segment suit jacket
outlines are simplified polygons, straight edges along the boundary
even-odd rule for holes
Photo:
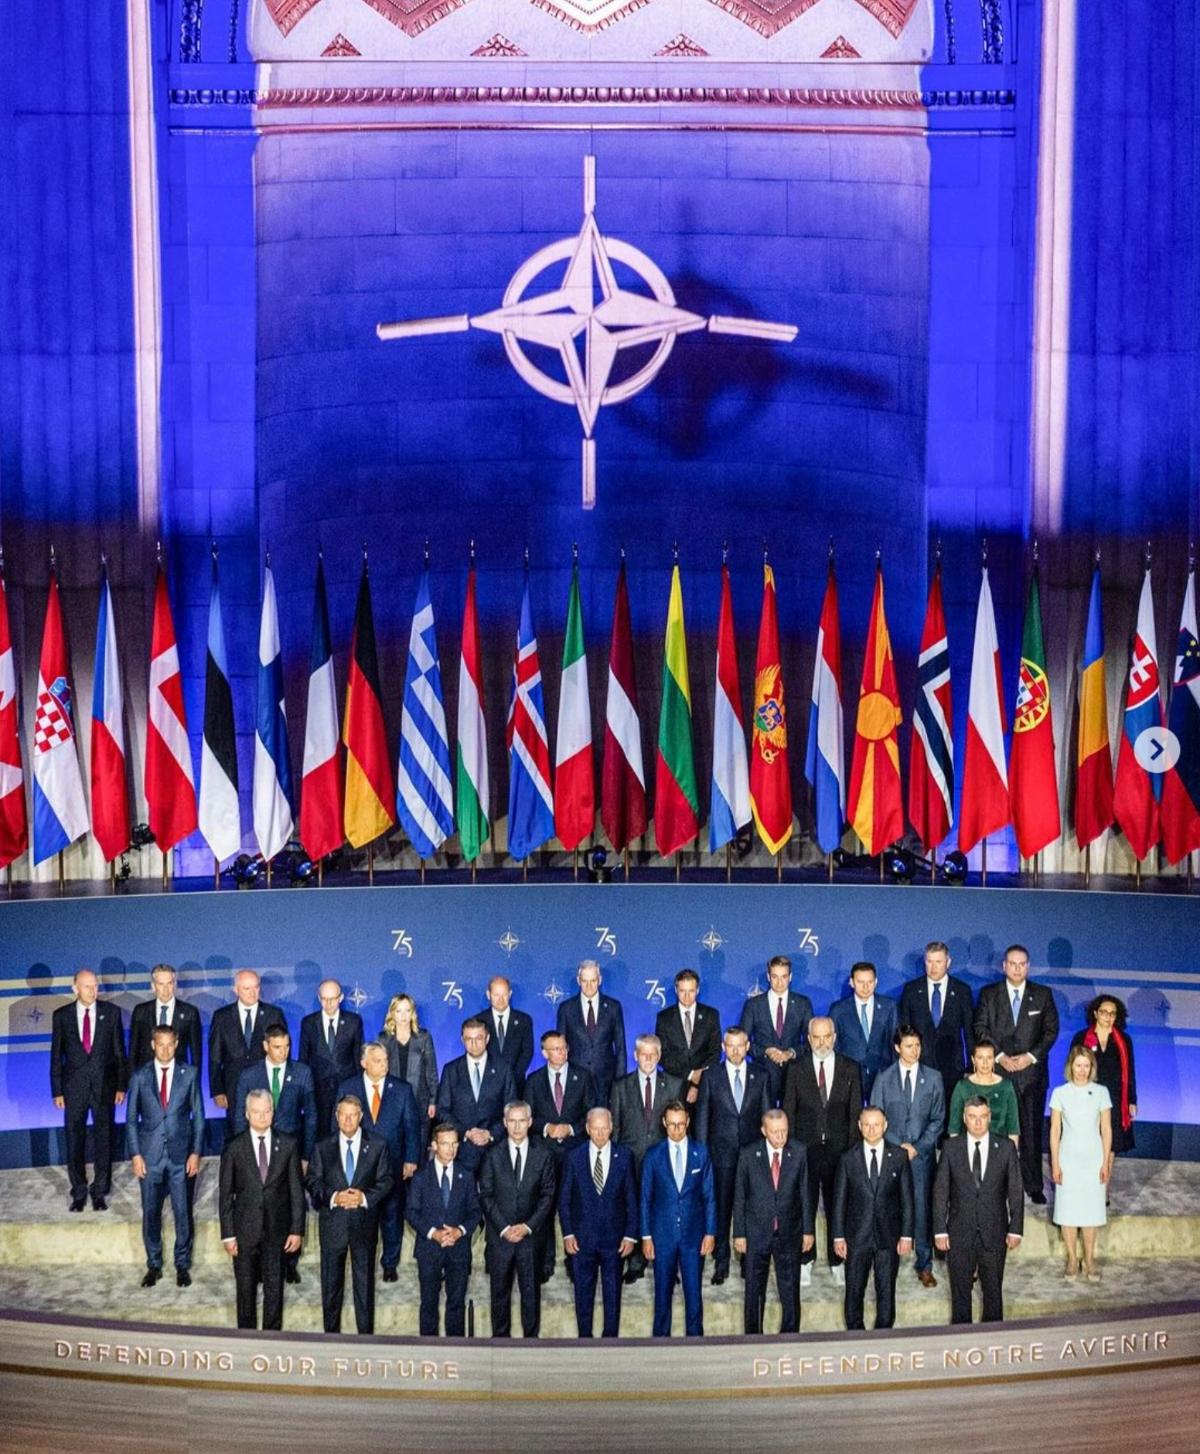
[[[196,1007],[176,997],[170,1023],[177,1033],[176,1058],[201,1069],[202,1035],[200,1012]],[[131,1018],[129,1059],[131,1071],[153,1059],[153,1030],[158,1025],[159,1005],[156,997],[135,1005]]]
[[[159,1096],[160,1080],[153,1063],[141,1067],[131,1078],[127,1101],[126,1144],[129,1157],[141,1156],[150,1168],[182,1167],[191,1155],[200,1155],[203,1149],[205,1118],[199,1071],[176,1060],[167,1109],[163,1109]]]
[[[944,1144],[935,1177],[932,1202],[932,1228],[934,1236],[948,1234],[953,1245],[956,1238],[971,1244],[977,1234],[997,1248],[1007,1234],[1023,1234],[1024,1192],[1017,1149],[1009,1138],[989,1135],[987,1165],[981,1188],[976,1186],[970,1164],[970,1136],[963,1134],[948,1139]]]
[[[764,1069],[747,1060],[743,1065],[743,1097],[741,1113],[737,1109],[725,1065],[715,1066],[703,1077],[696,1103],[693,1127],[696,1139],[707,1146],[715,1166],[735,1167],[740,1150],[760,1139],[762,1115],[768,1107],[768,1077]]]
[[[460,1166],[457,1161],[453,1165],[450,1201],[448,1209],[444,1206],[440,1187],[440,1163],[434,1158],[425,1163],[415,1175],[409,1185],[405,1207],[405,1215],[415,1234],[417,1258],[442,1251],[437,1245],[429,1240],[429,1231],[447,1225],[464,1227],[465,1237],[457,1246],[469,1249],[471,1237],[482,1221],[482,1212],[475,1176]]]
[[[1059,1034],[1059,1018],[1051,990],[1047,987],[1027,980],[1024,986],[1017,1025],[1012,1024],[1011,991],[1006,978],[988,986],[981,991],[974,1018],[975,1039],[989,1038],[998,1046],[998,1053],[1013,1055],[1031,1052],[1036,1058],[1036,1064],[1009,1077],[1019,1093],[1026,1087],[1048,1084],[1048,1056]],[[1007,1074],[998,1063],[996,1068],[999,1073]]]
[[[435,1046],[428,1030],[413,1031],[410,1039],[404,1078],[412,1088],[419,1112],[425,1115],[429,1106],[437,1103],[439,1082]],[[399,1078],[399,1044],[392,1035],[381,1033],[380,1040],[389,1049],[389,1073]]]
[[[263,1040],[266,1030],[276,1025],[287,1028],[286,1018],[277,1006],[261,1002],[255,1008],[256,1014],[248,1047],[243,1032],[243,1007],[235,1001],[223,1006],[214,1013],[209,1029],[209,1087],[211,1096],[224,1095],[232,1108],[236,1095],[238,1079],[248,1064],[264,1059]]]
[[[814,1071],[811,1053],[806,1049],[787,1069],[783,1098],[783,1108],[788,1117],[790,1136],[803,1141],[809,1149],[811,1163],[819,1149],[824,1159],[838,1157],[859,1139],[858,1118],[863,1106],[859,1065],[847,1056],[836,1053],[831,1083],[827,1085],[827,1100],[823,1106],[820,1098],[818,1076]]]
[[[453,1123],[463,1138],[456,1163],[465,1171],[476,1172],[482,1158],[482,1149],[465,1140],[465,1132],[472,1128],[487,1129],[495,1142],[504,1137],[503,1112],[505,1104],[516,1098],[515,1084],[510,1065],[488,1052],[480,1094],[476,1100],[466,1054],[451,1060],[444,1068],[438,1092],[436,1120]]]
[[[836,1050],[856,1061],[860,1065],[864,1096],[869,1100],[873,1083],[877,1074],[895,1059],[895,1036],[898,1022],[896,1000],[886,996],[875,994],[869,1041],[864,1036],[859,1013],[859,1001],[852,993],[834,1003],[829,1012],[837,1033]]]
[[[903,1069],[898,1060],[878,1074],[868,1104],[882,1109],[887,1119],[886,1142],[898,1146],[905,1142],[913,1144],[922,1155],[933,1155],[945,1122],[945,1099],[942,1078],[937,1070],[920,1063],[913,1069],[914,1081],[912,1105],[904,1092]]]
[[[642,1238],[649,1237],[664,1247],[677,1245],[697,1249],[703,1237],[716,1235],[716,1205],[711,1161],[706,1148],[689,1138],[687,1144],[687,1158],[682,1192],[677,1188],[671,1158],[673,1145],[665,1139],[649,1149],[642,1165],[639,1218]]]
[[[352,1245],[371,1245],[375,1239],[380,1205],[392,1193],[393,1173],[386,1145],[382,1138],[371,1138],[364,1130],[352,1182],[347,1182],[341,1151],[342,1138],[340,1133],[316,1142],[305,1185],[319,1214],[319,1233],[322,1246],[338,1249]],[[331,1196],[352,1187],[362,1191],[366,1199],[365,1206],[351,1210],[331,1207]]]
[[[620,1001],[602,994],[598,995],[597,1023],[594,1035],[589,1036],[581,1006],[581,997],[577,994],[559,1003],[556,1026],[558,1032],[566,1036],[570,1061],[578,1068],[591,1074],[597,1095],[606,1099],[615,1079],[625,1073],[627,1064],[624,1018]]]
[[[502,1243],[500,1235],[504,1227],[527,1224],[535,1240],[540,1240],[551,1226],[557,1190],[557,1174],[555,1157],[546,1144],[538,1139],[528,1138],[522,1147],[522,1178],[517,1184],[508,1141],[507,1137],[490,1148],[484,1158],[479,1180],[479,1191],[488,1245],[506,1247],[511,1244]]]
[[[656,1074],[651,1121],[647,1126],[639,1071],[619,1078],[612,1088],[610,1107],[612,1115],[612,1140],[628,1147],[634,1155],[635,1165],[640,1168],[649,1148],[664,1139],[665,1133],[661,1120],[664,1108],[669,1101],[683,1098],[683,1084],[677,1077],[664,1073],[660,1068]]]
[[[512,1070],[518,1096],[522,1095],[526,1077],[534,1052],[534,1028],[531,1015],[510,1005],[507,1014],[508,1021],[503,1050],[499,1048],[495,1013],[490,1006],[475,1016],[486,1024],[489,1036],[488,1053],[504,1060]]]
[[[900,1238],[913,1238],[915,1223],[913,1181],[908,1152],[885,1142],[879,1147],[879,1175],[876,1184],[872,1185],[861,1143],[844,1152],[838,1165],[831,1218],[831,1232],[834,1239],[846,1239],[851,1251],[872,1248],[876,1250],[894,1249]]]
[[[78,1027],[75,1000],[53,1012],[50,1075],[52,1096],[70,1098],[77,1094],[108,1099],[127,1089],[128,1071],[120,1011],[115,1004],[97,999],[93,1008],[92,1048],[90,1054],[84,1051]]]
[[[335,1092],[341,1082],[355,1074],[360,1066],[363,1041],[363,1021],[359,1014],[339,1008],[337,1029],[332,1053],[324,1035],[323,1011],[318,1010],[303,1017],[301,1022],[299,1048],[296,1058],[310,1068],[315,1086],[327,1092]]]
[[[425,1145],[424,1126],[427,1117],[423,1119],[419,1113],[410,1085],[389,1075],[384,1078],[378,1121],[372,1115],[370,1102],[365,1094],[362,1071],[341,1083],[337,1091],[338,1098],[347,1094],[356,1095],[363,1103],[363,1127],[373,1135],[382,1137],[387,1145],[394,1175],[399,1183],[403,1163],[421,1164]]]
[[[282,1067],[280,1096],[275,1108],[273,1126],[282,1133],[296,1138],[300,1146],[301,1159],[306,1163],[310,1161],[317,1136],[329,1133],[327,1128],[318,1128],[318,1116],[312,1075],[309,1067],[290,1058]],[[245,1109],[246,1096],[251,1090],[271,1090],[271,1072],[264,1059],[244,1069],[239,1077],[233,1107],[234,1128],[236,1133],[244,1131],[248,1124]]]
[[[543,1137],[546,1124],[570,1124],[573,1133],[561,1142],[547,1140],[546,1144],[560,1157],[586,1140],[586,1114],[597,1104],[593,1082],[590,1075],[573,1067],[568,1060],[563,1072],[563,1101],[561,1113],[556,1109],[553,1093],[553,1073],[548,1066],[542,1066],[526,1079],[524,1097],[530,1106],[532,1114],[531,1133]]]
[[[664,1070],[685,1082],[692,1071],[708,1069],[719,1061],[721,1053],[721,1033],[719,1013],[713,1007],[697,1002],[693,1007],[693,1029],[691,1047],[687,1045],[684,1034],[681,1009],[677,1003],[657,1012],[655,1032],[662,1044],[661,1064]]]
[[[264,1183],[259,1174],[254,1135],[248,1130],[231,1138],[222,1151],[219,1174],[219,1213],[221,1239],[237,1238],[241,1253],[264,1248],[280,1248],[289,1235],[303,1236],[306,1213],[297,1139],[271,1128],[269,1134],[268,1173]]]
[[[919,976],[905,985],[899,1000],[899,1022],[913,1027],[920,1033],[922,1045],[921,1061],[939,1070],[947,1100],[954,1085],[967,1070],[969,1053],[974,1041],[973,1019],[974,1004],[969,984],[956,976],[948,975],[941,981],[943,988],[942,1014],[938,1026],[934,1027],[930,1010],[925,975],[923,971]]]
[[[782,1037],[776,1035],[774,1022],[771,1017],[768,994],[753,995],[744,1002],[738,1023],[746,1030],[750,1040],[750,1057],[767,1072],[772,1106],[781,1098],[785,1067],[776,1066],[766,1058],[766,1049],[771,1048],[795,1051],[798,1058],[807,1051],[807,1026],[814,1013],[809,997],[789,990]]]
[[[760,1133],[756,1143],[743,1147],[738,1158],[734,1197],[731,1236],[746,1239],[752,1248],[771,1244],[777,1221],[779,1236],[799,1247],[801,1236],[814,1234],[815,1205],[807,1196],[807,1154],[805,1146],[799,1140],[789,1139],[781,1149],[780,1184],[776,1191],[771,1172],[772,1149]]]
[[[614,1251],[625,1238],[637,1241],[639,1208],[634,1159],[629,1149],[612,1142],[608,1174],[601,1193],[597,1193],[593,1179],[595,1149],[588,1139],[564,1159],[562,1183],[558,1199],[559,1218],[563,1237],[575,1236],[584,1250]]]

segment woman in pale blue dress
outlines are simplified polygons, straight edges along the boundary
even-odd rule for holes
[[[1106,1087],[1097,1082],[1097,1060],[1091,1049],[1081,1044],[1070,1051],[1065,1068],[1065,1081],[1051,1093],[1050,1155],[1052,1176],[1056,1189],[1052,1220],[1061,1227],[1066,1251],[1066,1279],[1074,1279],[1080,1274],[1079,1241],[1082,1237],[1083,1273],[1089,1282],[1100,1281],[1095,1259],[1098,1228],[1106,1224],[1106,1190],[1112,1167],[1111,1097]]]

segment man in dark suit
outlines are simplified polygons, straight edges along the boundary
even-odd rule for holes
[[[662,1071],[660,1067],[661,1045],[657,1036],[645,1034],[637,1037],[635,1044],[636,1071],[615,1081],[611,1091],[612,1133],[614,1141],[628,1148],[633,1155],[635,1170],[639,1176],[644,1157],[649,1149],[665,1137],[662,1117],[668,1103],[682,1097],[684,1088],[681,1080]],[[645,1276],[645,1260],[639,1247],[628,1260],[624,1276],[628,1283]]]
[[[445,1333],[449,1337],[465,1336],[465,1300],[471,1269],[471,1239],[482,1218],[475,1177],[455,1164],[460,1143],[457,1128],[449,1123],[437,1123],[433,1133],[433,1156],[414,1177],[407,1201],[407,1218],[413,1229],[420,1291],[419,1330],[421,1337],[438,1336],[439,1300],[443,1282],[446,1289]]]
[[[156,1025],[169,1025],[177,1031],[177,1058],[201,1069],[202,1034],[200,1013],[196,1007],[176,997],[176,972],[169,964],[157,964],[150,975],[153,997],[134,1006],[131,1019],[129,1060],[131,1072],[153,1058],[152,1031]]]
[[[773,1107],[781,1103],[786,1068],[806,1047],[807,1025],[814,1011],[808,996],[791,991],[792,969],[791,960],[785,955],[775,955],[767,964],[768,989],[765,994],[754,994],[745,1001],[738,1021],[749,1035],[751,1058],[768,1072],[768,1099]]]
[[[249,1126],[224,1146],[219,1170],[219,1218],[223,1246],[233,1260],[238,1328],[253,1329],[257,1326],[257,1285],[263,1286],[262,1327],[266,1330],[282,1329],[284,1259],[299,1255],[305,1227],[305,1205],[299,1145],[296,1139],[273,1128],[274,1108],[270,1091],[260,1088],[249,1092],[241,1110]]]
[[[1043,1133],[1050,1053],[1059,1034],[1059,1017],[1050,988],[1028,980],[1029,952],[1023,945],[1011,945],[1005,952],[1003,963],[1004,981],[982,989],[974,1018],[974,1039],[990,1039],[999,1049],[995,1068],[1009,1078],[1017,1095],[1020,1129],[1019,1159],[1025,1191],[1034,1204],[1044,1205]]]
[[[943,1145],[933,1189],[933,1224],[935,1245],[946,1254],[951,1288],[952,1324],[972,1322],[972,1285],[977,1274],[982,1294],[982,1322],[997,1322],[1003,1319],[1002,1284],[1007,1251],[1017,1248],[1022,1238],[1024,1209],[1018,1152],[1010,1139],[989,1134],[990,1109],[984,1096],[969,1097],[964,1106],[965,1134],[949,1138]]]
[[[828,1016],[811,1019],[808,1028],[808,1050],[788,1067],[783,1096],[791,1136],[805,1143],[808,1155],[808,1188],[813,1221],[819,1196],[824,1206],[827,1224],[827,1255],[835,1282],[844,1284],[844,1269],[833,1245],[831,1211],[838,1163],[846,1150],[858,1140],[858,1117],[862,1107],[861,1079],[858,1065],[846,1056],[835,1054],[836,1032]],[[801,1287],[810,1285],[815,1251],[811,1250],[802,1255]]]
[[[141,1286],[153,1287],[161,1277],[163,1259],[162,1208],[169,1193],[175,1225],[174,1262],[178,1287],[189,1286],[194,1233],[187,1183],[199,1170],[204,1138],[204,1104],[198,1069],[177,1060],[177,1036],[172,1026],[155,1026],[153,1033],[153,1060],[136,1071],[130,1081],[127,1110],[126,1141],[133,1172],[140,1184],[143,1217],[142,1231],[148,1266]]]
[[[94,1174],[90,1189],[94,1210],[106,1210],[111,1181],[113,1106],[123,1103],[129,1078],[120,1012],[114,1004],[98,1000],[99,979],[91,969],[79,969],[74,976],[75,1001],[53,1012],[50,1075],[52,1097],[58,1109],[63,1109],[72,1212],[82,1212],[88,1196],[85,1150],[88,1115],[92,1117],[94,1140]]]
[[[702,1080],[692,1129],[697,1140],[708,1148],[713,1170],[717,1212],[717,1235],[712,1283],[719,1286],[728,1278],[730,1263],[730,1230],[740,1150],[760,1140],[762,1115],[767,1108],[768,1080],[765,1070],[748,1062],[749,1036],[741,1026],[729,1026],[724,1035],[725,1063],[713,1068]]]
[[[515,1085],[510,1065],[490,1054],[488,1030],[480,1019],[472,1017],[463,1022],[461,1033],[465,1054],[448,1062],[443,1069],[438,1091],[436,1121],[455,1125],[461,1139],[457,1162],[462,1171],[477,1176],[485,1151],[503,1136],[503,1108],[509,1101],[515,1099]]]
[[[424,1151],[423,1125],[412,1089],[408,1082],[388,1075],[388,1049],[379,1042],[368,1042],[362,1049],[360,1073],[342,1082],[338,1096],[355,1095],[363,1102],[363,1128],[372,1138],[382,1138],[387,1146],[393,1174],[392,1191],[379,1207],[382,1273],[384,1282],[396,1282],[402,1244],[404,1205],[407,1185],[417,1169]]]
[[[686,1086],[685,1102],[693,1107],[696,1102],[705,1072],[719,1061],[721,1047],[720,1016],[713,1007],[698,1003],[699,977],[693,969],[685,968],[677,973],[674,981],[677,1003],[657,1012],[655,1031],[662,1045],[662,1064],[666,1072],[679,1078]]]
[[[887,1120],[881,1109],[869,1106],[858,1117],[862,1142],[844,1153],[838,1167],[832,1211],[832,1226],[835,1248],[846,1264],[844,1310],[847,1329],[862,1330],[864,1298],[868,1279],[873,1270],[876,1307],[875,1328],[892,1328],[895,1320],[895,1287],[900,1257],[910,1254],[913,1245],[914,1211],[912,1176],[907,1151],[884,1141]]]
[[[874,964],[863,961],[853,965],[850,976],[851,993],[834,1003],[828,1014],[835,1027],[839,1052],[859,1064],[865,1100],[869,1102],[876,1075],[894,1060],[894,1041],[897,1024],[897,1005],[894,999],[876,993],[877,973]]]
[[[716,1211],[711,1164],[706,1148],[688,1137],[689,1114],[682,1100],[669,1101],[662,1116],[665,1138],[649,1149],[642,1167],[639,1214],[644,1259],[654,1264],[654,1312],[652,1336],[667,1337],[671,1334],[673,1293],[677,1278],[682,1284],[685,1308],[685,1332],[688,1337],[703,1337],[702,1263],[715,1247]]]
[[[514,1276],[519,1288],[523,1337],[537,1338],[540,1327],[540,1299],[543,1239],[554,1234],[552,1223],[557,1188],[554,1155],[542,1140],[530,1140],[531,1113],[527,1102],[513,1101],[504,1108],[504,1122],[507,1138],[487,1151],[479,1177],[479,1193],[484,1215],[490,1280],[492,1337],[508,1338],[511,1331],[511,1304]]]
[[[477,1016],[485,1025],[489,1034],[489,1052],[507,1063],[512,1071],[517,1096],[523,1095],[526,1077],[534,1052],[534,1029],[531,1015],[511,1006],[512,985],[504,975],[496,975],[490,980],[487,987],[488,1007]]]
[[[266,1031],[273,1025],[286,1026],[286,1019],[279,1007],[260,1001],[261,987],[259,974],[252,970],[241,970],[234,976],[235,1001],[218,1009],[214,1014],[210,1025],[208,1044],[210,1093],[215,1104],[226,1112],[226,1141],[235,1133],[235,1116],[238,1081],[242,1071],[250,1064],[263,1059]]]
[[[324,1135],[333,1124],[333,1112],[340,1084],[355,1074],[360,1064],[363,1040],[363,1022],[360,1014],[342,1009],[344,996],[341,984],[336,979],[327,979],[318,986],[317,993],[320,1009],[302,1017],[298,1059],[309,1067],[313,1076],[318,1122]]]
[[[595,960],[583,960],[576,975],[581,994],[563,1000],[558,1007],[556,1028],[566,1036],[570,1057],[577,1069],[586,1071],[591,1075],[598,1104],[607,1104],[614,1081],[626,1072],[626,1042],[623,1010],[619,1000],[600,994],[601,976],[599,966]]]
[[[807,1156],[803,1143],[789,1138],[786,1113],[772,1108],[764,1112],[760,1125],[761,1137],[740,1151],[737,1168],[733,1215],[733,1247],[745,1259],[744,1330],[747,1334],[761,1334],[771,1264],[774,1260],[776,1284],[781,1306],[781,1335],[798,1332],[800,1324],[800,1253],[810,1251],[815,1244],[812,1204],[807,1192]]]
[[[577,1326],[580,1338],[592,1338],[596,1282],[598,1273],[602,1288],[603,1317],[602,1338],[616,1338],[619,1332],[622,1281],[621,1264],[637,1246],[638,1194],[632,1155],[627,1148],[612,1144],[612,1115],[605,1107],[593,1107],[586,1116],[587,1139],[565,1158],[558,1206],[565,1252],[574,1262],[574,1289]]]
[[[360,1335],[374,1332],[375,1260],[380,1205],[392,1191],[393,1175],[386,1144],[382,1137],[369,1138],[361,1128],[363,1105],[357,1095],[342,1096],[334,1109],[338,1132],[316,1144],[307,1179],[307,1189],[319,1215],[319,1227],[323,1324],[325,1333],[340,1333],[344,1296],[346,1255],[350,1255],[356,1330]]]
[[[569,1064],[566,1037],[556,1030],[548,1030],[541,1036],[541,1049],[546,1063],[526,1079],[525,1096],[532,1113],[531,1134],[542,1138],[554,1154],[557,1177],[560,1185],[566,1155],[586,1139],[585,1120],[588,1110],[595,1104],[595,1093],[590,1075]],[[548,1281],[553,1274],[556,1257],[555,1239],[552,1232],[543,1239],[542,1281]],[[572,1275],[572,1263],[568,1253],[566,1263],[568,1275]]]
[[[931,941],[924,950],[925,974],[905,985],[899,1000],[899,1020],[917,1029],[922,1041],[921,1062],[939,1071],[942,1079],[945,1119],[955,1087],[966,1071],[973,1042],[974,1005],[970,988],[964,980],[949,974],[951,959],[948,947],[941,941]]]

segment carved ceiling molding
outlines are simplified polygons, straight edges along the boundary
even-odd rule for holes
[[[831,108],[924,110],[926,102],[918,91],[866,88],[638,87],[476,86],[451,87],[367,87],[335,86],[276,89],[258,97],[259,110],[334,107],[529,104],[602,106],[655,105],[745,105],[826,109]]]

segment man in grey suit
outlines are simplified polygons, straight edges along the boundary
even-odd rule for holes
[[[683,1084],[681,1078],[660,1071],[661,1043],[657,1035],[643,1034],[635,1042],[636,1071],[618,1079],[613,1086],[611,1095],[612,1141],[628,1148],[632,1154],[636,1173],[640,1176],[642,1161],[650,1148],[665,1138],[662,1116],[668,1103],[682,1098]],[[645,1261],[639,1248],[630,1257],[624,1276],[625,1282],[633,1282],[645,1275]]]

